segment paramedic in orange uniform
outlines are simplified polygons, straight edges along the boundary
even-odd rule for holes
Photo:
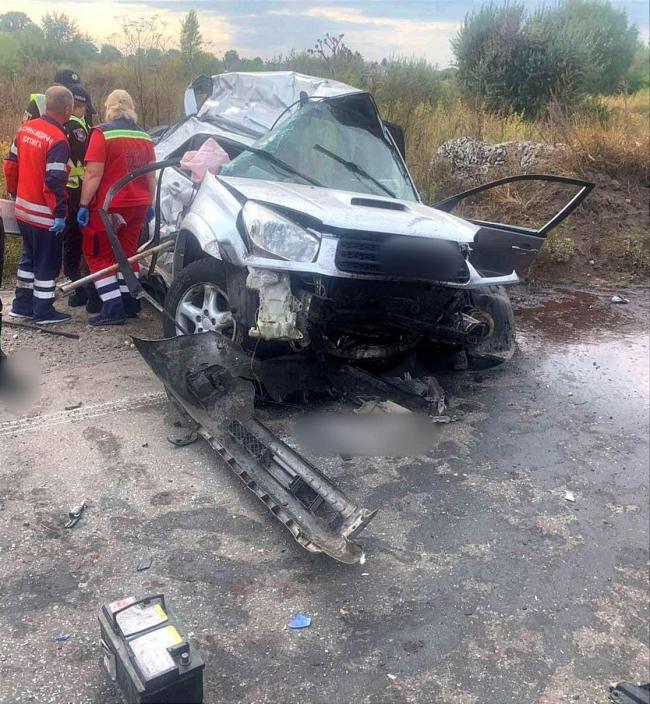
[[[7,191],[15,198],[15,212],[23,240],[22,252],[18,267],[16,292],[10,314],[14,317],[31,319],[42,326],[69,321],[71,316],[54,309],[55,283],[60,271],[62,259],[62,234],[67,213],[65,187],[68,177],[69,146],[63,127],[72,112],[74,101],[71,91],[62,86],[52,86],[45,92],[45,115],[29,120],[21,125],[4,164]]]
[[[120,179],[134,170],[154,162],[155,155],[151,136],[136,124],[137,117],[131,96],[125,90],[115,90],[108,97],[105,104],[105,122],[92,129],[85,157],[85,169],[77,220],[83,231],[83,252],[91,274],[115,263],[113,251],[98,212],[109,189]],[[144,222],[153,218],[152,202],[155,189],[155,179],[152,173],[134,180],[117,193],[110,204],[109,213],[116,214],[118,222],[124,221],[117,229],[117,236],[127,258],[135,255]],[[91,325],[122,325],[127,317],[136,317],[140,309],[140,302],[131,296],[120,272],[100,278],[94,283],[102,302],[100,315],[88,319]],[[135,275],[139,276],[139,267],[137,263],[131,265]]]

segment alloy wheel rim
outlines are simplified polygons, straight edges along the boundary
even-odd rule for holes
[[[200,334],[205,332],[216,331],[234,340],[236,329],[236,322],[232,315],[227,295],[218,285],[206,282],[197,284],[184,293],[176,308],[175,321],[180,330],[186,332],[180,334]]]

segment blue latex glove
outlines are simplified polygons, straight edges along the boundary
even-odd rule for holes
[[[149,223],[155,218],[155,211],[154,207],[150,205],[147,210],[146,219],[148,224]]]
[[[48,230],[57,234],[63,231],[65,227],[65,218],[56,217],[53,225]]]
[[[77,222],[79,226],[84,227],[88,226],[89,218],[89,210],[87,206],[83,206],[78,209],[77,215]]]

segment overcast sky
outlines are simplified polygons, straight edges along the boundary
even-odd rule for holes
[[[202,33],[208,49],[220,56],[228,49],[234,48],[243,56],[269,58],[291,50],[311,47],[316,37],[322,37],[326,33],[345,33],[345,41],[351,49],[360,51],[366,58],[379,59],[396,55],[425,57],[441,66],[449,65],[452,58],[449,43],[467,11],[480,6],[480,0],[259,0],[104,0],[0,0],[0,9],[24,10],[34,21],[39,21],[44,13],[54,10],[64,12],[76,18],[81,29],[91,34],[99,42],[107,40],[118,30],[117,17],[126,15],[131,17],[159,15],[166,25],[170,46],[176,45],[181,18],[190,8],[198,10]],[[648,0],[613,0],[615,4],[625,9],[631,21],[639,26],[641,37],[648,42],[650,20]],[[525,0],[526,5],[534,9],[539,3],[535,0]]]

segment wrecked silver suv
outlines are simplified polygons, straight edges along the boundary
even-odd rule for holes
[[[554,176],[516,176],[480,186],[429,207],[422,203],[404,161],[404,136],[398,126],[383,122],[371,95],[334,81],[288,73],[230,74],[195,80],[186,95],[187,119],[155,133],[159,162],[130,174],[113,187],[113,193],[145,170],[159,170],[155,220],[140,255],[153,254],[143,279],[147,292],[132,272],[117,239],[108,211],[111,192],[100,212],[126,284],[133,295],[146,297],[163,315],[163,339],[133,341],[186,419],[189,434],[173,441],[182,446],[202,437],[221,460],[260,500],[304,548],[349,563],[363,562],[366,554],[354,539],[377,513],[352,500],[316,466],[281,439],[255,415],[255,401],[316,400],[319,395],[353,405],[355,412],[307,420],[302,432],[309,454],[410,456],[428,451],[434,418],[445,409],[444,392],[433,376],[386,371],[405,353],[434,346],[451,354],[455,366],[507,360],[514,348],[513,314],[503,286],[518,281],[515,269],[536,255],[548,231],[570,213],[588,193],[592,184]],[[569,184],[579,189],[566,206],[538,230],[458,218],[450,212],[468,196],[511,181],[532,178]],[[204,144],[223,161],[220,171],[190,180],[188,154]],[[197,112],[197,93],[209,96]]]
[[[180,167],[166,168],[159,178],[159,215],[152,227],[152,245],[173,237],[176,241],[173,253],[161,254],[149,269],[149,283],[165,299],[164,335],[218,331],[246,347],[323,351],[342,360],[385,359],[432,342],[472,359],[500,361],[512,355],[514,340],[512,309],[502,286],[519,281],[515,270],[528,264],[540,248],[547,233],[574,209],[590,190],[591,184],[561,177],[521,176],[496,181],[433,205],[423,204],[404,161],[404,135],[398,126],[383,122],[371,94],[338,82],[287,72],[269,73],[233,73],[196,79],[185,95],[187,119],[155,133],[158,160],[173,160],[213,137],[232,160],[197,186]],[[571,202],[540,230],[463,219],[450,213],[465,197],[512,180],[533,178],[566,182],[580,189]],[[209,95],[198,111],[196,95]]]

